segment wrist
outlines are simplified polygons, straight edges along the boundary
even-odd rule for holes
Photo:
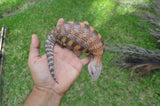
[[[47,106],[59,106],[61,100],[63,96],[58,95],[52,90],[48,88],[34,86],[31,93],[25,103],[24,106],[40,106],[38,105]]]
[[[38,95],[39,93],[39,97],[43,97],[42,96],[46,98],[47,100],[48,98],[48,103],[54,105],[52,104],[59,105],[61,100],[63,96],[59,95],[52,90],[52,89],[41,87],[34,86],[33,90],[35,91],[33,92],[37,92]]]

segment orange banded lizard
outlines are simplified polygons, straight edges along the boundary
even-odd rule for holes
[[[104,52],[105,47],[104,43],[100,34],[90,26],[80,22],[74,22],[70,21],[72,22],[66,22],[62,24],[57,25],[50,33],[47,38],[45,46],[46,53],[48,60],[49,69],[52,76],[54,80],[58,83],[54,73],[54,47],[55,43],[57,43],[61,45],[66,45],[82,52],[88,53],[91,55],[91,59],[89,63],[88,68],[89,73],[91,76],[93,81],[97,81],[100,74],[103,69],[102,61],[102,57]]]

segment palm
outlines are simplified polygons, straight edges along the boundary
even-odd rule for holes
[[[60,94],[64,94],[70,87],[75,81],[79,75],[83,66],[84,66],[82,61],[71,51],[70,50],[65,48],[61,48],[60,46],[56,45],[54,49],[54,55],[55,59],[54,61],[55,71],[55,75],[59,83],[58,85],[53,79],[49,71],[47,59],[46,55],[44,55],[41,57],[36,57],[34,62],[34,60],[32,60],[33,62],[34,63],[29,65],[32,73],[33,79],[35,83],[35,85],[43,87],[47,87],[52,89],[58,93]]]
[[[54,49],[55,56],[54,54],[55,58],[55,75],[59,83],[58,85],[54,80],[52,80],[56,87],[54,87],[57,92],[61,93],[66,92],[75,81],[79,75],[83,66],[83,65],[78,57],[71,51],[65,48],[61,48],[60,46],[55,46],[55,51]]]

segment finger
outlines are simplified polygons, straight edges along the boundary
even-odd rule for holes
[[[57,23],[57,25],[62,24],[64,23],[64,19],[62,18],[60,18]]]
[[[32,37],[32,39],[30,47],[29,59],[33,59],[33,58],[41,56],[39,55],[40,41],[37,35],[33,34]]]
[[[89,25],[88,21],[84,21],[83,23]]]
[[[73,53],[77,56],[80,57],[82,53],[81,51],[77,50]]]
[[[89,55],[80,60],[83,66],[84,66],[89,63],[89,62],[91,58],[91,56]]]

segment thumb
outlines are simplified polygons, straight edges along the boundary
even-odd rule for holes
[[[89,62],[91,58],[91,56],[89,55],[80,60],[83,66],[84,66],[89,63]]]
[[[32,41],[30,47],[29,60],[31,59],[31,60],[35,58],[35,57],[39,57],[40,56],[39,53],[40,44],[40,40],[37,35],[33,34],[32,37]]]

